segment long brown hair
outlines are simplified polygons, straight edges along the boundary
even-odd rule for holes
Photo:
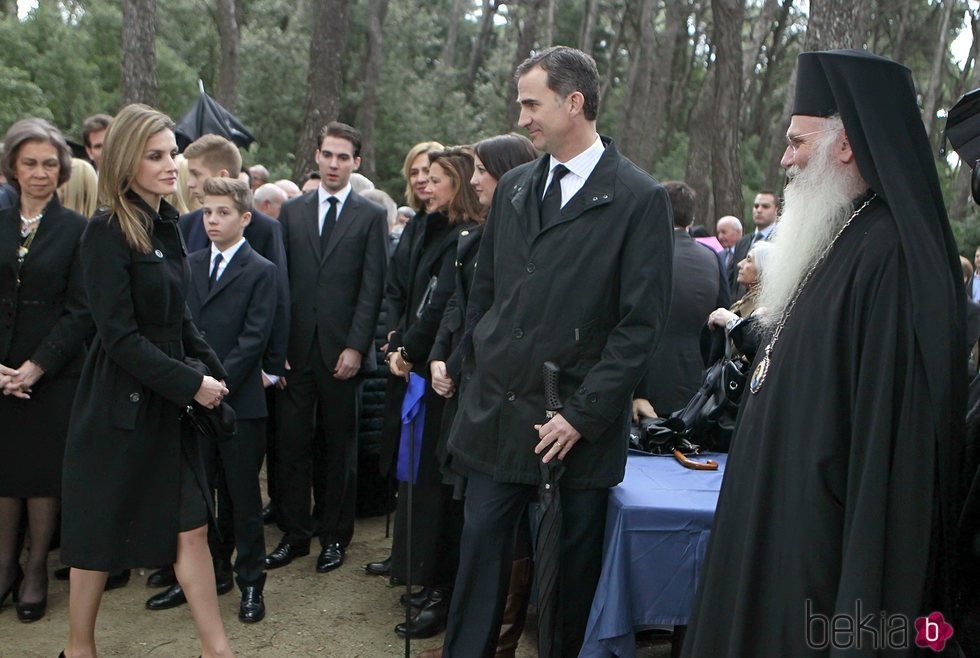
[[[99,197],[105,204],[118,222],[129,246],[140,253],[149,253],[151,249],[150,234],[152,230],[152,219],[131,199],[126,195],[139,168],[147,142],[151,137],[164,130],[174,130],[174,123],[169,117],[143,104],[130,104],[123,108],[111,123],[105,136],[102,165],[99,171]]]
[[[429,152],[430,165],[438,163],[453,183],[454,192],[452,197],[444,211],[451,225],[467,220],[482,221],[484,210],[470,182],[475,169],[473,156],[470,148],[457,146],[438,151]]]

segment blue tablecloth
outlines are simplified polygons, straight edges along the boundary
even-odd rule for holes
[[[624,481],[610,492],[602,571],[591,610],[581,657],[635,656],[634,627],[687,624],[691,612],[727,458],[726,454],[705,454],[697,460],[713,459],[719,463],[719,471],[696,471],[684,468],[673,457],[658,457],[631,453],[628,459]]]

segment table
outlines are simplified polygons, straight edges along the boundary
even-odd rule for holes
[[[580,658],[635,657],[634,627],[657,625],[686,625],[691,612],[727,458],[727,454],[704,454],[697,460],[712,459],[719,463],[719,471],[695,471],[683,467],[674,458],[632,453],[628,457],[624,481],[610,492],[606,525],[602,571],[590,614]]]

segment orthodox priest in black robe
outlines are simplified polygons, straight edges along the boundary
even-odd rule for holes
[[[760,289],[762,340],[733,441],[684,655],[695,658],[910,655],[916,650],[916,619],[938,610],[950,621],[949,587],[966,383],[963,343],[964,291],[931,150],[921,121],[910,71],[895,62],[859,51],[806,52],[799,57],[795,110],[782,163],[789,176],[783,212],[773,241],[774,251]]]

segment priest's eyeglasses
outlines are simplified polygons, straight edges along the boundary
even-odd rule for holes
[[[821,133],[840,130],[839,126],[830,128],[809,132],[798,135],[787,135],[787,141],[788,147],[793,151],[794,157],[798,150],[805,142],[802,138]]]

